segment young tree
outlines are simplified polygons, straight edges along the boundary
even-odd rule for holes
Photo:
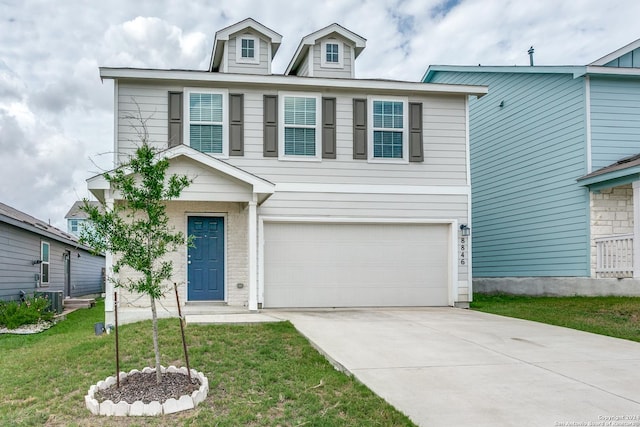
[[[85,198],[83,209],[94,227],[84,228],[79,241],[99,252],[111,252],[114,256],[113,272],[117,273],[126,266],[139,273],[139,277],[114,280],[115,286],[125,288],[131,291],[149,296],[152,315],[153,337],[157,382],[161,383],[160,361],[156,301],[163,296],[167,289],[164,285],[172,276],[173,264],[164,258],[166,254],[175,250],[178,246],[192,243],[180,232],[175,232],[168,224],[165,201],[177,198],[191,182],[186,176],[173,175],[167,178],[169,163],[168,159],[158,157],[156,151],[148,145],[146,137],[142,137],[142,144],[128,163],[120,166],[104,176],[111,186],[112,191],[118,192],[118,201],[111,207],[105,206],[102,210],[89,204]]]

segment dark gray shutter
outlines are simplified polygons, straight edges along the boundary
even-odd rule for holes
[[[183,92],[168,92],[168,147],[170,148],[182,144],[183,132]]]
[[[353,99],[353,159],[367,159],[367,99]]]
[[[229,156],[244,156],[244,101],[243,94],[229,94]]]
[[[322,158],[332,159],[336,159],[336,98],[322,98]]]
[[[423,138],[422,109],[422,103],[409,103],[409,162],[420,162],[424,161]]]
[[[263,153],[264,157],[278,157],[278,99],[277,95],[264,95],[264,101],[263,105],[264,113]]]

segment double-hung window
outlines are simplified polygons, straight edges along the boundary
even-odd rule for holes
[[[407,108],[407,101],[404,99],[370,98],[369,100],[371,115],[371,124],[369,140],[370,150],[370,160],[398,161],[403,162],[408,161]]]
[[[313,94],[281,94],[280,99],[280,109],[281,125],[280,139],[283,143],[278,145],[280,145],[280,157],[285,159],[316,160],[320,160],[320,96]]]
[[[329,39],[331,40],[324,41],[321,45],[322,52],[321,53],[321,67],[342,67],[343,62],[342,59],[341,44],[337,40]]]
[[[50,243],[42,241],[41,244],[41,285],[45,285],[49,284],[49,280],[50,254]]]
[[[188,121],[185,127],[185,139],[191,147],[202,152],[224,157],[228,156],[228,145],[227,92],[202,89],[186,89],[185,116]]]
[[[240,35],[236,40],[236,61],[240,63],[252,63],[256,64],[259,63],[259,39],[252,35]]]

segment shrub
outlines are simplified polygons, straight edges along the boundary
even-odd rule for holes
[[[7,327],[9,329],[13,329],[26,324],[35,324],[42,320],[49,321],[53,319],[54,313],[49,308],[50,302],[47,298],[41,297],[27,297],[24,302],[16,301],[12,301],[6,302],[0,301],[0,325]]]

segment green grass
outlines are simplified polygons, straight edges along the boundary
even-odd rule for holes
[[[506,295],[502,294],[492,295],[474,294],[474,301],[471,305],[472,309],[495,314],[536,321],[629,340],[640,342],[640,297],[579,297],[535,297]]]
[[[114,373],[114,335],[94,336],[94,323],[103,320],[104,306],[100,301],[96,308],[70,313],[67,319],[45,332],[34,335],[0,335],[0,425],[95,426],[171,426],[175,425],[198,426],[412,426],[411,421],[354,379],[335,370],[288,322],[250,325],[189,325],[186,329],[191,367],[204,372],[209,379],[210,389],[207,399],[194,410],[162,417],[110,418],[94,416],[85,408],[84,396],[90,386]],[[122,326],[120,330],[121,370],[127,371],[154,365],[149,321]],[[160,320],[160,334],[163,365],[184,365],[178,320]]]

